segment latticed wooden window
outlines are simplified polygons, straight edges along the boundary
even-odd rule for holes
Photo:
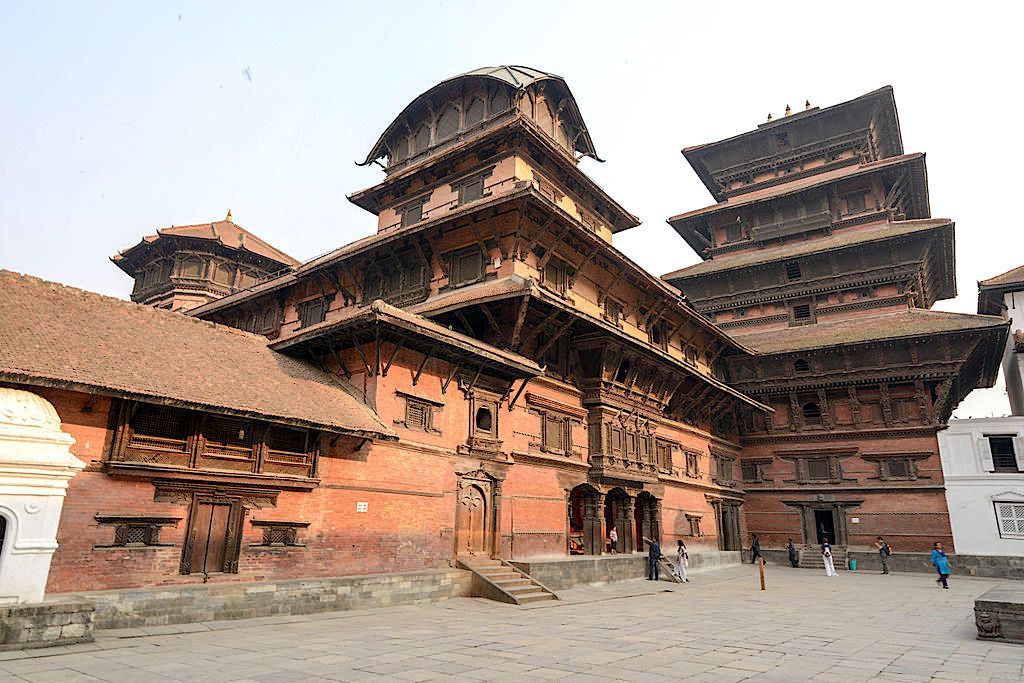
[[[569,450],[569,439],[568,435],[569,423],[568,418],[552,415],[542,415],[542,434],[543,450],[548,451],[562,453],[567,453]]]
[[[433,420],[433,407],[425,402],[410,398],[406,398],[406,409],[405,426],[409,429],[420,431],[431,431]]]
[[[320,297],[308,301],[302,302],[297,305],[297,311],[301,328],[312,326],[325,320],[328,307],[326,298]]]
[[[827,481],[831,479],[831,468],[830,461],[824,457],[820,459],[809,459],[805,461],[806,473],[806,479],[814,481]]]
[[[655,445],[656,451],[656,463],[659,470],[664,473],[671,473],[673,465],[672,460],[672,452],[673,448],[671,444],[667,442],[658,440]]]
[[[458,197],[459,205],[463,205],[483,198],[484,188],[484,180],[481,176],[472,180],[466,182],[459,186]]]
[[[687,452],[686,457],[686,476],[690,478],[697,478],[700,476],[699,467],[699,454],[694,452]]]
[[[812,313],[810,304],[797,304],[792,307],[794,321],[810,321],[812,318]]]
[[[912,477],[912,466],[909,460],[900,458],[890,460],[885,463],[887,472],[887,478],[894,479],[908,479]]]
[[[567,264],[556,258],[551,258],[545,266],[543,274],[543,284],[549,288],[560,293],[565,293],[569,287],[569,268]]]
[[[801,267],[799,263],[795,261],[791,261],[786,263],[785,267],[787,279],[791,281],[801,279],[802,275]]]
[[[1024,538],[1024,503],[995,501],[995,505],[997,520],[1001,538]]]
[[[505,86],[497,86],[491,95],[490,102],[490,110],[492,115],[505,111],[510,108],[510,101],[509,94]]]
[[[480,249],[474,248],[451,255],[451,268],[449,282],[450,286],[460,286],[477,282],[484,276],[484,266],[483,255]]]
[[[189,413],[176,409],[145,404],[140,404],[135,415],[131,420],[131,439],[128,446],[132,448],[151,449],[184,453],[187,449],[187,441],[191,431],[192,423]]]
[[[743,238],[743,230],[741,222],[737,221],[726,226],[725,233],[725,241],[728,243],[739,241]]]
[[[741,462],[741,476],[743,481],[748,482],[759,482],[761,479],[760,465],[757,463]]]
[[[425,150],[430,146],[431,138],[431,132],[430,127],[424,124],[415,132],[414,139],[415,152],[421,152]]]
[[[247,458],[252,457],[253,437],[254,424],[250,422],[214,416],[209,416],[203,426],[203,434],[206,444],[205,452]]]
[[[614,324],[619,325],[622,318],[622,304],[616,300],[606,296],[604,303],[604,318]]]
[[[167,525],[176,525],[178,518],[170,518],[97,515],[95,519],[102,526],[114,526],[113,538],[111,543],[97,547],[139,547],[161,545],[169,545],[160,543],[160,535],[161,527]]]
[[[865,211],[867,207],[866,197],[868,193],[862,192],[851,194],[845,197],[847,212],[850,215],[861,213]]]
[[[453,106],[449,106],[444,111],[438,121],[436,131],[436,138],[439,142],[455,135],[459,131],[460,125],[460,112]]]
[[[693,537],[700,537],[701,535],[700,525],[701,517],[693,515],[686,515],[686,518],[689,524],[689,535]]]
[[[620,428],[612,428],[610,432],[611,448],[613,454],[623,454],[625,446],[624,439],[624,430]]]
[[[465,115],[465,123],[466,127],[472,126],[483,121],[486,116],[486,106],[483,100],[479,98],[474,98],[467,109]]]
[[[293,429],[287,427],[273,426],[267,435],[267,446],[270,451],[289,454],[305,454],[307,451],[307,433],[305,430]]]
[[[401,209],[401,227],[407,227],[419,223],[422,219],[423,202],[417,202]]]

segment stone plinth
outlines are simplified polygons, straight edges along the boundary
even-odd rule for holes
[[[985,640],[996,640],[1024,644],[1024,585],[1014,584],[1004,584],[991,589],[975,600],[975,614],[978,639]]]
[[[0,650],[46,647],[93,641],[93,619],[94,607],[90,602],[75,600],[56,600],[41,603],[9,605],[0,608]]]
[[[0,603],[37,603],[42,601],[52,556],[57,546],[56,535],[68,482],[85,465],[69,452],[74,439],[62,431],[60,418],[52,405],[40,396],[18,389],[0,388],[0,523],[2,542],[0,549]]]
[[[580,585],[590,585],[632,580],[643,578],[647,575],[647,553],[594,556],[578,556],[510,562],[515,566],[554,591],[561,590]],[[689,553],[688,573],[740,564],[740,553],[727,551],[698,551]],[[674,549],[662,549],[669,559],[674,560],[675,554]]]

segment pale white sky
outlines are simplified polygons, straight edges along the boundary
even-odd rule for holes
[[[106,259],[159,227],[221,219],[230,207],[235,221],[297,258],[306,259],[374,231],[375,219],[345,200],[346,195],[380,180],[380,169],[355,166],[393,117],[415,96],[446,77],[484,65],[522,64],[561,74],[572,88],[604,164],[585,159],[582,167],[629,210],[643,218],[643,225],[616,238],[617,246],[657,275],[699,260],[664,222],[668,216],[713,202],[679,152],[682,147],[734,135],[805,101],[825,107],[890,83],[894,86],[906,150],[927,152],[933,215],[956,219],[958,298],[939,304],[943,310],[975,311],[976,282],[1024,263],[1018,214],[1022,62],[1020,3],[802,2],[717,3],[525,2],[257,3],[13,2],[0,2],[0,267],[127,298],[131,281]],[[1004,390],[976,391],[956,412],[961,417],[1007,413]]]

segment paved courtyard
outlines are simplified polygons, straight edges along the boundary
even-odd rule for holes
[[[822,572],[768,566],[768,592],[759,592],[755,568],[745,566],[694,575],[686,586],[640,581],[565,591],[561,602],[519,608],[477,599],[456,599],[430,605],[191,625],[130,632],[102,632],[96,643],[55,650],[0,653],[0,681],[261,681],[265,682],[397,680],[632,681],[678,680],[699,681],[1017,681],[1024,678],[1024,647],[974,640],[973,599],[999,581],[955,578],[949,591],[939,589],[927,574],[883,576],[860,572],[827,579]]]

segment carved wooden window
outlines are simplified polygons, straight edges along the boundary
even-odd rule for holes
[[[130,547],[169,546],[174,544],[160,542],[160,532],[163,526],[176,526],[180,518],[164,517],[130,516],[96,515],[95,519],[100,526],[111,526],[115,529],[112,543],[96,547]]]
[[[831,464],[829,458],[804,459],[805,475],[804,479],[807,481],[829,481],[832,479],[831,470]]]
[[[300,328],[308,327],[324,321],[328,308],[328,300],[322,296],[311,300],[298,303],[296,307],[300,325]]]
[[[686,476],[690,478],[700,478],[699,463],[699,454],[695,452],[686,452]]]
[[[785,268],[787,280],[792,281],[802,279],[802,273],[800,264],[796,261],[790,261],[785,264]]]
[[[655,440],[656,463],[659,471],[667,474],[671,474],[673,470],[673,444],[662,440]]]
[[[542,276],[544,286],[557,292],[563,294],[568,291],[570,284],[570,268],[565,262],[555,258],[550,258],[545,266]]]
[[[395,258],[381,259],[374,263],[367,274],[364,295],[365,300],[381,299],[395,306],[405,306],[424,300],[429,294],[427,270],[416,255],[406,252]]]
[[[809,362],[805,359],[797,359],[794,363],[794,371],[797,373],[805,373],[810,372],[810,366]]]
[[[650,325],[648,333],[650,343],[664,350],[668,350],[669,341],[667,327],[663,320]]]
[[[792,312],[793,320],[797,322],[813,322],[813,318],[811,306],[810,304],[805,303],[803,304],[795,304],[792,308]]]
[[[552,452],[560,454],[569,454],[571,450],[571,423],[568,417],[550,414],[542,414],[542,450],[546,452]]]
[[[634,432],[626,432],[625,439],[626,450],[625,450],[627,457],[631,457],[635,459],[639,454],[639,435]]]
[[[623,309],[622,304],[618,301],[607,296],[604,301],[603,314],[604,319],[617,326],[621,326],[621,322],[623,318]]]
[[[421,152],[429,148],[431,141],[431,131],[429,125],[424,124],[414,133],[414,142],[415,152]]]
[[[888,458],[877,461],[879,470],[878,475],[881,480],[908,480],[916,478],[916,468],[913,460],[909,458]]]
[[[436,138],[438,142],[454,136],[459,131],[460,125],[460,112],[453,106],[449,105],[443,112],[438,120],[436,131]]]
[[[806,425],[820,425],[822,421],[822,413],[820,405],[817,402],[809,401],[802,404],[802,413],[805,426]]]
[[[1024,503],[1004,501],[994,501],[997,522],[1001,538],[1013,538],[1024,539]]]
[[[510,101],[509,94],[505,86],[498,85],[492,93],[490,99],[490,112],[492,116],[505,111],[510,108]]]
[[[427,432],[434,432],[434,412],[435,406],[427,402],[410,397],[406,397],[406,406],[404,426],[411,430]]]
[[[203,274],[205,264],[204,260],[196,256],[184,258],[180,263],[179,274],[182,277],[196,279],[201,278]]]
[[[484,196],[484,177],[478,177],[462,183],[458,188],[458,204],[461,206],[480,199]]]
[[[483,121],[486,116],[486,106],[483,100],[479,98],[474,98],[467,109],[465,116],[465,124],[467,128]]]
[[[696,362],[698,353],[696,348],[688,344],[684,349],[684,361],[691,365],[696,365]]]
[[[733,467],[734,463],[733,459],[719,455],[714,457],[714,475],[713,479],[716,484],[727,486],[731,486],[734,481]]]
[[[742,224],[739,219],[737,221],[726,226],[725,231],[725,242],[730,243],[739,241],[743,239],[743,229]]]
[[[192,431],[192,415],[186,411],[146,404],[139,404],[134,415],[129,422],[130,434],[127,446],[131,451],[148,451],[183,454],[187,453],[189,449],[188,439]]]
[[[866,201],[867,193],[862,191],[844,196],[846,207],[846,215],[852,215],[862,213],[867,210],[867,203]]]
[[[423,217],[423,206],[426,201],[417,201],[398,210],[401,216],[401,227],[408,227],[420,222]]]
[[[762,470],[762,463],[741,461],[741,477],[744,482],[753,483],[757,483],[763,481]]]
[[[450,267],[449,286],[456,287],[471,284],[477,282],[483,278],[485,273],[484,262],[484,255],[479,248],[474,247],[463,251],[453,253],[450,258]]]
[[[1020,471],[1018,467],[1013,440],[1012,436],[989,436],[988,439],[992,457],[993,467],[995,472],[1010,472],[1012,473]]]
[[[699,537],[702,535],[700,527],[701,516],[687,514],[685,515],[689,526],[689,535],[692,537]]]
[[[250,525],[262,529],[262,541],[253,546],[284,547],[304,547],[305,545],[299,538],[300,530],[309,527],[309,522],[271,521],[259,520],[252,520]]]
[[[625,430],[619,427],[612,427],[610,430],[611,449],[613,454],[620,455],[624,453],[625,447]]]
[[[269,427],[266,437],[266,445],[267,449],[263,464],[262,471],[268,473],[302,476],[308,476],[311,470],[313,449],[310,443],[311,436],[307,430],[296,429],[277,425]]]
[[[625,357],[620,363],[616,371],[614,381],[623,384],[628,380],[631,368],[631,364],[629,359]]]

